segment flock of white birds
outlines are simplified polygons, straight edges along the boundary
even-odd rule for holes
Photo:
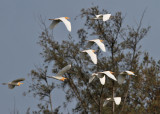
[[[102,71],[104,72],[99,72],[91,74],[90,78],[89,79],[89,83],[91,83],[95,77],[99,78],[101,84],[104,85],[105,85],[106,76],[110,79],[111,79],[118,82],[119,84],[123,84],[127,76],[137,76],[131,71],[126,71],[119,73],[117,80],[113,74],[113,72],[109,71]],[[63,22],[65,25],[68,31],[71,32],[71,23],[68,21],[69,17],[59,17],[61,18],[50,19],[48,20],[52,20],[52,22],[49,27],[51,29],[53,29],[59,22]],[[97,55],[93,52],[97,51],[92,49],[89,49],[81,51],[80,56],[81,58],[85,58],[87,54],[89,55],[91,59],[94,64],[97,64]],[[70,64],[66,66],[57,73],[56,76],[46,76],[49,78],[53,78],[58,80],[63,81],[68,78],[63,77],[63,76],[67,71],[71,69],[71,64]],[[89,40],[87,44],[86,48],[90,48],[93,44],[97,44],[102,51],[105,52],[106,52],[105,45],[103,44],[103,40],[97,39],[92,39],[94,40]],[[4,85],[8,85],[9,88],[12,89],[16,86],[21,86],[19,85],[24,84],[20,82],[25,80],[24,78],[20,78],[18,79],[17,79],[7,83],[1,83]],[[104,106],[110,101],[116,102],[114,103],[117,105],[119,105],[121,101],[121,97],[115,97],[113,98],[106,98],[103,105]],[[111,14],[99,14],[98,16],[97,14],[95,18],[91,18],[96,20],[99,19],[105,21],[109,20],[111,16]]]

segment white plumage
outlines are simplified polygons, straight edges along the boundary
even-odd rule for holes
[[[112,14],[98,14],[100,15],[96,15],[96,17],[92,19],[100,19],[104,21],[106,21],[110,19],[111,15]]]
[[[109,71],[104,71],[102,72],[98,72],[99,76],[100,75],[102,74],[107,76],[115,81],[117,81],[117,80],[113,74],[113,72]]]
[[[86,47],[87,48],[91,47],[95,42],[103,52],[106,52],[105,46],[102,42],[104,41],[99,39],[95,39],[93,40],[89,40],[89,41]]]
[[[112,73],[114,72],[109,71],[105,71],[103,72],[93,73],[90,78],[89,81],[89,83],[91,83],[95,77],[99,78],[102,85],[106,84],[105,83],[105,76],[107,76],[115,81],[117,81],[114,75]]]
[[[59,17],[61,18],[50,19],[48,20],[52,20],[52,23],[51,23],[49,28],[52,29],[60,22],[63,22],[70,33],[71,31],[71,23],[66,19],[69,19],[69,17]]]
[[[93,73],[89,79],[89,83],[91,83],[95,77],[98,77],[102,85],[106,84],[105,83],[105,75],[101,76],[98,76],[98,73]]]
[[[97,64],[97,56],[94,52],[96,51],[94,50],[91,49],[87,50],[83,50],[81,54],[80,55],[81,59],[82,57],[83,59],[86,54],[87,53],[90,57],[94,64]]]
[[[121,84],[125,81],[127,75],[132,76],[137,76],[131,71],[123,71],[125,72],[121,72],[118,77],[118,83]]]
[[[121,97],[116,97],[112,98],[106,98],[106,99],[103,104],[103,107],[106,106],[109,101],[114,101],[116,105],[119,105],[121,101]]]
[[[68,78],[65,78],[61,75],[65,75],[63,74],[66,73],[69,69],[70,71],[71,65],[71,64],[66,66],[58,72],[56,76],[46,76],[49,78],[53,78],[63,81],[66,79]]]

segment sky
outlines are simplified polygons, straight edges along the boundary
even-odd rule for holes
[[[41,51],[41,47],[37,44],[39,36],[42,30],[40,26],[39,18],[40,14],[46,21],[46,26],[50,24],[49,18],[54,18],[66,16],[71,17],[70,21],[72,24],[72,30],[71,35],[77,36],[76,35],[78,28],[82,27],[81,23],[81,19],[74,20],[75,17],[80,14],[80,10],[83,8],[89,8],[92,6],[99,6],[100,9],[104,9],[108,10],[111,14],[115,14],[116,11],[121,11],[123,15],[126,15],[125,24],[131,25],[135,26],[135,23],[139,21],[144,10],[147,9],[144,16],[143,25],[144,27],[151,26],[151,29],[145,39],[141,43],[143,47],[141,48],[145,51],[148,51],[153,58],[157,60],[160,60],[160,55],[159,51],[160,45],[159,46],[160,38],[159,30],[160,24],[160,12],[160,1],[158,0],[95,0],[0,0],[0,92],[0,113],[7,114],[11,114],[14,109],[14,103],[17,110],[19,110],[20,114],[25,114],[28,107],[31,107],[31,110],[36,110],[37,108],[36,104],[39,103],[37,99],[33,98],[31,94],[23,97],[22,93],[28,89],[28,85],[30,81],[27,75],[30,73],[31,69],[35,69],[34,65],[41,65],[43,62],[41,57],[39,54]],[[61,40],[66,39],[69,33],[62,23],[60,24],[54,29],[53,34],[56,36],[57,40]],[[7,86],[1,85],[1,83],[8,82],[21,77],[26,78],[25,84],[12,90],[9,90]],[[60,90],[54,90],[53,92],[54,96],[53,101],[54,101],[53,106],[59,105],[63,102],[60,97],[64,93]]]

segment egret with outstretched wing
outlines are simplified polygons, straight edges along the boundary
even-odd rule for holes
[[[94,52],[96,51],[94,50],[91,49],[87,50],[83,50],[80,55],[81,58],[84,58],[85,55],[88,54],[95,65],[96,63],[97,65],[97,56]]]
[[[99,39],[95,39],[93,40],[89,40],[87,45],[86,48],[87,48],[91,47],[95,42],[103,52],[106,52],[105,46],[102,42],[104,41]]]
[[[4,85],[8,85],[8,88],[11,89],[12,89],[16,86],[21,86],[19,85],[24,84],[20,82],[25,80],[25,78],[20,78],[15,80],[14,80],[11,82],[5,83],[1,83]]]
[[[68,78],[63,77],[64,73],[66,73],[69,69],[70,71],[71,65],[71,64],[66,66],[55,75],[57,76],[46,76],[49,78],[53,78],[58,80],[63,81]]]
[[[137,76],[133,73],[135,72],[129,71],[123,71],[125,72],[121,72],[118,77],[118,83],[121,84],[125,81],[126,77],[126,76],[130,75],[128,76]]]
[[[96,17],[92,19],[100,19],[104,21],[106,21],[110,19],[111,15],[112,14],[98,14],[100,15],[96,15]]]
[[[70,33],[71,31],[71,23],[67,20],[71,18],[67,17],[59,17],[61,18],[50,19],[48,20],[52,20],[52,23],[51,23],[49,28],[52,29],[60,22],[63,22]]]

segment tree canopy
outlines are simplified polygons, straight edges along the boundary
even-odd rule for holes
[[[101,14],[105,14],[110,13],[106,10],[100,10],[97,6],[86,9],[82,9],[80,15],[76,18],[81,18],[85,19],[84,26],[77,31],[77,36],[70,35],[61,42],[57,41],[58,38],[54,37],[54,31],[49,30],[45,23],[41,21],[44,29],[42,31],[40,35],[38,44],[42,47],[42,51],[40,54],[44,60],[41,66],[36,66],[31,72],[29,76],[32,78],[32,83],[29,87],[28,92],[39,98],[40,101],[45,101],[38,104],[39,110],[37,111],[33,111],[35,114],[40,112],[47,113],[61,113],[63,108],[66,108],[68,104],[75,102],[76,104],[74,108],[73,106],[72,113],[91,113],[95,114],[97,113],[101,114],[120,113],[152,113],[150,112],[158,113],[160,104],[159,97],[159,76],[160,62],[155,61],[149,54],[148,52],[144,52],[141,47],[142,47],[141,42],[143,41],[150,29],[150,26],[144,27],[143,28],[142,23],[144,16],[144,12],[142,15],[139,20],[141,20],[134,27],[126,24],[125,19],[121,12],[117,12],[111,16],[111,17],[108,21],[104,22],[101,20],[95,20],[91,19],[96,16],[94,15]],[[137,76],[128,76],[123,84],[119,85],[118,83],[107,78],[104,86],[95,78],[92,83],[88,83],[91,74],[94,73],[104,71],[110,71],[114,72],[114,75],[117,79],[119,73],[126,70],[130,70],[134,72]],[[96,44],[91,47],[96,50],[96,54],[98,59],[97,65],[93,64],[89,57],[81,58],[80,55],[81,51],[85,50],[88,40],[97,39],[103,39],[106,49],[105,53],[100,50]],[[63,76],[67,78],[67,81],[57,83],[51,79],[47,79],[47,72],[51,70],[54,75],[61,69],[68,64],[72,64],[72,68]],[[52,106],[52,97],[57,97],[52,94],[52,92],[55,88],[59,88],[59,90],[65,91],[65,97],[64,101],[63,106],[56,107]],[[109,102],[104,108],[103,105],[105,99],[113,96],[117,96],[122,98],[121,104],[117,106],[113,102]]]

